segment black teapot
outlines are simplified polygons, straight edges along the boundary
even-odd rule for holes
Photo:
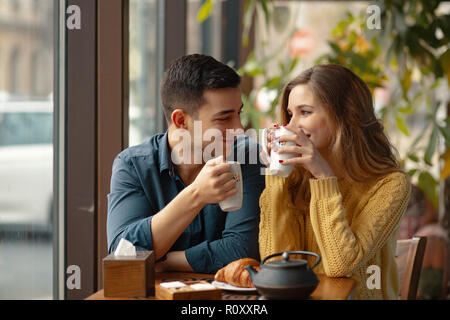
[[[308,298],[318,285],[319,281],[312,269],[316,267],[321,261],[321,257],[316,253],[305,251],[286,251],[288,252],[276,253],[268,256],[261,262],[261,269],[258,273],[251,265],[244,268],[249,272],[254,287],[267,299],[304,299]],[[300,259],[290,259],[290,254],[302,254],[315,256],[317,259],[316,263],[310,268],[306,260]],[[277,256],[282,256],[283,260],[267,262],[265,261]]]

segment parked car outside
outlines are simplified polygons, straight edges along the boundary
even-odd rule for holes
[[[31,225],[34,231],[51,231],[52,219],[53,169],[53,103],[50,99],[43,101],[0,101],[0,229],[8,230],[24,229]]]

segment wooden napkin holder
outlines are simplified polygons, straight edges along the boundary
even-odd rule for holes
[[[104,296],[107,297],[143,297],[154,296],[155,292],[155,270],[154,272],[155,259],[153,251],[136,251],[136,256],[115,256],[113,252],[103,259],[103,274]]]
[[[210,284],[206,281],[182,281],[186,286],[175,288],[166,288],[157,284],[156,289],[156,298],[160,300],[222,300],[222,290],[218,288],[214,288],[198,290],[193,289],[190,285],[197,284]]]

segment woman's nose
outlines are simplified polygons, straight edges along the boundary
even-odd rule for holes
[[[293,117],[289,120],[288,125],[293,126],[297,128],[303,129],[304,128],[303,126],[302,119],[298,119],[298,118]]]
[[[285,126],[294,126],[298,127],[299,125],[292,117]]]

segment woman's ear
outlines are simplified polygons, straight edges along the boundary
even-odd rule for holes
[[[171,116],[171,120],[173,125],[178,129],[187,129],[187,114],[181,109],[176,109],[172,112]]]

